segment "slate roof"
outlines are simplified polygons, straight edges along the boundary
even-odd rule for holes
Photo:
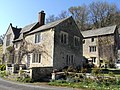
[[[24,27],[22,29],[20,33],[24,33],[31,30],[37,23],[34,23],[27,25]]]
[[[38,22],[27,25],[24,27],[22,29],[20,33],[19,39],[18,37],[16,40],[13,41],[16,41],[24,39],[23,38],[23,33],[30,31],[37,23]]]
[[[66,18],[52,22],[41,26],[38,28],[32,31],[31,31],[30,30],[37,24],[39,23],[34,23],[26,26],[23,28],[22,29],[20,33],[20,35],[18,39],[14,40],[15,41],[22,40],[23,39],[23,35],[25,32],[28,32],[27,35],[28,34],[34,33],[39,31],[44,30],[55,27],[56,26],[62,22],[68,19],[68,18],[72,18],[70,17],[68,17]],[[31,32],[29,32],[27,31],[30,31]]]
[[[111,26],[97,29],[93,30],[82,31],[81,34],[82,32],[83,37],[91,37],[104,35],[113,34],[115,31],[117,26],[115,25],[113,26]]]
[[[44,30],[55,27],[56,26],[62,22],[68,19],[68,18],[72,18],[70,17],[68,17],[66,18],[52,22],[41,26],[33,31],[32,31],[29,33],[27,34],[29,34],[41,31],[42,30]]]
[[[20,35],[21,28],[16,28],[12,26],[12,28],[14,35],[15,35],[14,40],[18,38]]]

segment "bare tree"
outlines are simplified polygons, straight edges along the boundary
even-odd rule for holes
[[[53,15],[49,15],[46,20],[46,23],[55,22],[53,21],[59,20],[65,18],[69,16],[69,13],[66,11],[61,11],[60,15],[59,13],[58,16]]]
[[[0,36],[0,44],[3,44],[3,41],[5,34],[1,35]]]
[[[54,15],[51,15],[46,19],[46,23],[54,22],[55,21],[59,19]]]
[[[66,11],[61,11],[61,12],[58,16],[59,19],[61,19],[65,18],[69,16],[69,13]]]
[[[88,8],[86,5],[81,5],[83,6],[74,7],[70,7],[69,10],[76,21],[81,30],[85,30],[86,28],[87,23],[88,25],[88,17],[89,13]]]
[[[98,28],[106,26],[113,24],[114,19],[113,21],[115,13],[117,12],[117,8],[115,4],[110,4],[106,2],[102,2],[98,1],[100,2],[94,2],[89,5],[90,10],[89,10],[90,12],[89,16],[91,20],[91,23],[93,23],[93,27],[96,28]]]

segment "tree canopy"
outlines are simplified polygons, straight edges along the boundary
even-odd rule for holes
[[[116,25],[120,26],[120,11],[117,6],[113,3],[109,3],[104,1],[97,1],[93,2],[87,5],[83,4],[85,5],[76,6],[72,6],[65,11],[65,10],[63,11],[59,14],[57,15],[59,16],[51,15],[46,19],[46,23],[52,22],[63,18],[67,17],[71,14],[75,20],[78,25],[80,29],[80,30],[84,30],[93,29],[99,28],[107,26]]]

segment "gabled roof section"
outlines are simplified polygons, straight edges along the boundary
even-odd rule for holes
[[[18,28],[12,27],[13,32],[15,36],[14,39],[14,40],[18,38],[20,35],[21,28]]]
[[[27,34],[30,34],[38,32],[42,30],[44,30],[55,27],[56,26],[62,22],[70,18],[71,18],[71,16],[60,20],[59,20],[46,24],[41,26],[33,31],[32,31],[29,33]]]
[[[106,35],[113,34],[115,31],[117,26],[115,25],[113,26],[111,26],[97,29],[93,30],[82,31],[81,34],[82,32],[83,37],[87,38],[88,37],[92,37]]]
[[[20,34],[21,28],[13,27],[12,24],[11,22],[7,30],[5,35],[6,35],[10,27],[12,30],[14,35],[14,39],[17,39],[18,38]]]
[[[24,39],[23,38],[23,34],[32,30],[38,23],[37,21],[36,23],[34,23],[27,25],[24,27],[22,29],[20,33],[19,39],[18,37],[16,40],[13,41],[16,41]]]
[[[27,25],[24,27],[22,29],[20,33],[24,33],[29,31],[38,23],[34,23]]]

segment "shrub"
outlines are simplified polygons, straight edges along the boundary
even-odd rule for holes
[[[2,71],[6,70],[6,66],[3,64],[0,65],[0,70]]]
[[[29,83],[33,83],[33,80],[31,78],[27,77],[23,78],[24,77],[17,77],[16,80],[20,82]]]
[[[112,73],[114,72],[109,72],[109,74],[108,72],[109,76],[114,77],[116,76]]]
[[[96,75],[100,74],[101,70],[98,68],[93,68],[92,70],[92,74],[95,75]]]
[[[6,76],[6,72],[5,71],[1,71],[0,73],[0,77],[5,77]]]

